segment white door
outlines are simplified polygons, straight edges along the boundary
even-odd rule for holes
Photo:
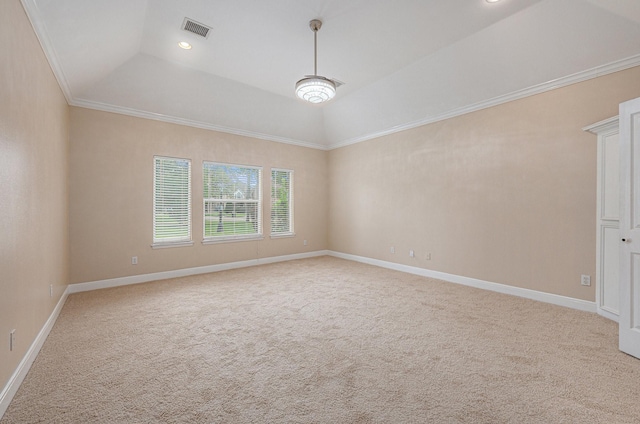
[[[620,188],[621,192],[620,207],[620,306],[619,329],[619,348],[624,352],[634,356],[640,358],[640,98],[620,104]]]

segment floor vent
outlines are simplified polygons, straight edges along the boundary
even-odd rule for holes
[[[182,25],[182,29],[200,36],[204,38],[208,38],[209,33],[212,28],[185,17]]]

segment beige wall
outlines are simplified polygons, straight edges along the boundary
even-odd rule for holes
[[[327,248],[328,220],[328,154],[324,151],[115,114],[71,107],[70,217],[71,225],[70,233],[71,283],[86,282],[112,278],[322,250]],[[263,219],[265,236],[264,240],[202,245],[202,164],[204,160],[263,167]],[[153,155],[187,158],[192,160],[192,229],[194,246],[152,250]],[[294,169],[295,238],[271,239],[269,221],[270,167]],[[131,265],[131,256],[138,256],[139,265]],[[308,246],[303,245],[303,239],[308,239]]]
[[[635,68],[470,114],[331,151],[329,157],[330,193],[329,248],[336,251],[592,301],[595,297],[595,287],[580,286],[580,274],[589,274],[595,284],[596,137],[581,130],[584,126],[616,115],[619,102],[640,96],[640,68]],[[409,258],[409,249],[415,249],[416,258]],[[390,246],[395,246],[396,254],[390,254]]]
[[[581,131],[581,127],[617,114],[617,103],[640,96],[640,68],[628,70],[485,110],[328,152],[67,106],[19,0],[5,0],[0,3],[0,231],[0,386],[4,386],[52,311],[67,284],[328,249],[593,301],[595,288],[579,285],[580,274],[595,275],[595,207],[596,137]],[[296,238],[269,239],[269,219],[264,219],[265,240],[202,246],[202,160],[262,166],[264,171],[263,197],[269,198],[269,167],[294,169]],[[193,160],[193,247],[151,249],[153,155],[184,157]],[[9,330],[16,329],[17,349],[8,352]],[[269,204],[265,201],[263,217],[269,217]],[[130,265],[133,255],[139,257],[139,265]],[[416,258],[408,258],[409,249],[415,249]],[[54,286],[54,297],[49,297],[49,284]]]
[[[0,391],[4,387],[59,300],[68,282],[68,107],[19,0],[1,0],[0,5],[0,279]],[[9,352],[9,331],[16,329],[16,348]],[[50,298],[49,287],[54,285],[54,296]]]

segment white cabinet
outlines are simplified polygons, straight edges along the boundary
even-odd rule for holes
[[[597,310],[599,314],[613,320],[618,321],[619,311],[619,238],[620,172],[619,135],[618,116],[610,119],[596,123],[583,129],[597,135],[597,219],[596,298]]]

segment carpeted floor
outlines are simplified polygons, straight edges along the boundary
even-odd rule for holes
[[[0,423],[312,423],[640,423],[640,361],[617,351],[617,324],[596,315],[338,259],[322,257],[71,295],[44,346]]]

